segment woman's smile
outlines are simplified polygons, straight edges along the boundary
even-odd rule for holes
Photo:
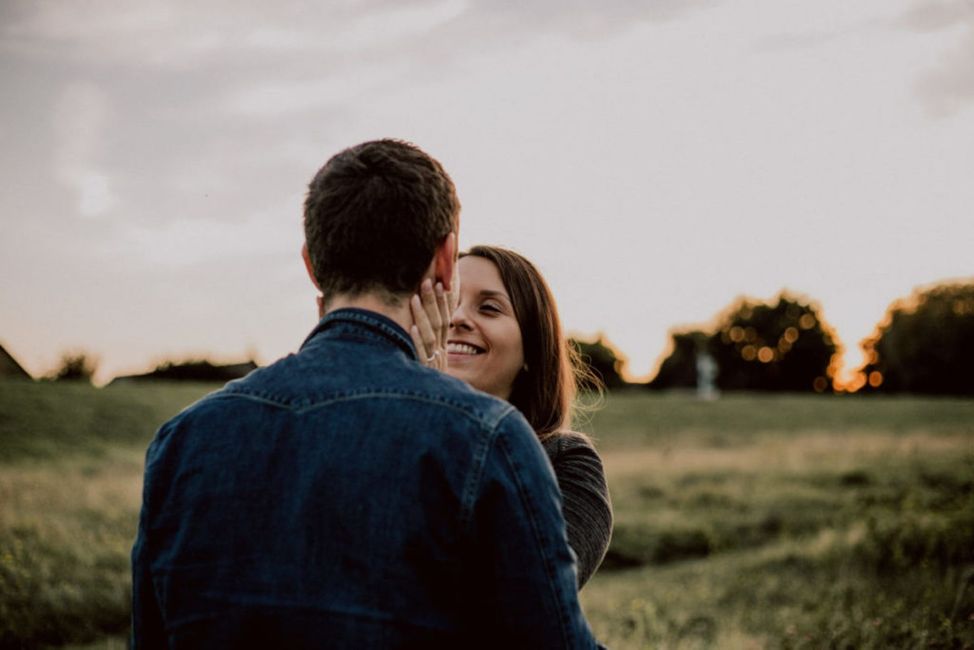
[[[485,350],[470,343],[452,340],[447,342],[447,351],[452,356],[464,357],[482,354],[486,351]]]

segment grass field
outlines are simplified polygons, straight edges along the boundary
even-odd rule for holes
[[[603,409],[581,428],[593,433],[604,456],[616,514],[614,539],[604,566],[582,593],[583,605],[599,638],[613,648],[974,648],[974,400],[740,395],[704,403],[682,395],[622,393],[609,396]],[[79,385],[0,382],[0,648],[60,646],[122,649],[128,622],[129,580],[128,556],[136,525],[144,449],[159,423],[213,387],[202,384],[113,387],[99,390]]]
[[[583,604],[600,638],[613,648],[676,647],[804,648],[974,647],[974,401],[833,397],[731,397],[708,404],[686,398],[631,395],[613,396],[592,426],[603,451],[616,511],[616,532],[604,568],[583,592]]]

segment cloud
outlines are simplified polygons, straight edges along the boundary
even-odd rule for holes
[[[916,31],[933,31],[960,24],[969,24],[974,14],[974,4],[967,0],[933,0],[927,1],[915,2],[913,6],[896,21],[903,26]]]
[[[465,0],[442,0],[433,2],[410,4],[405,3],[391,4],[383,10],[363,15],[345,27],[332,45],[340,49],[356,49],[369,44],[402,40],[411,37],[421,37],[431,31],[448,24],[469,10],[469,3]]]
[[[942,55],[939,65],[930,69],[915,82],[915,90],[933,115],[942,117],[949,116],[967,107],[974,99],[974,3],[969,0],[932,0],[915,4],[896,21],[898,26],[912,31],[926,33],[937,31],[948,31],[959,32],[959,36],[951,48]]]
[[[838,32],[820,31],[810,31],[806,32],[794,32],[768,35],[757,39],[752,48],[758,52],[768,52],[772,53],[806,49],[818,47],[834,41],[842,35]]]
[[[929,71],[917,80],[916,88],[921,97],[925,100],[931,113],[937,116],[950,116],[969,106],[974,100],[974,26],[967,30],[964,40],[945,55],[940,66]]]
[[[221,110],[253,118],[277,118],[283,115],[312,111],[319,111],[324,108],[338,110],[371,91],[386,88],[391,84],[403,83],[410,78],[410,66],[407,62],[394,61],[380,65],[361,65],[352,76],[325,75],[285,81],[272,80],[244,83],[228,93],[226,97],[216,103]]]
[[[462,0],[405,1],[396,3],[360,2],[317,6],[298,0],[284,0],[275,3],[217,0],[200,3],[187,0],[148,0],[121,5],[111,0],[92,0],[82,3],[41,0],[29,2],[15,0],[5,8],[5,19],[0,31],[0,49],[32,58],[75,58],[86,63],[162,69],[187,69],[210,65],[252,64],[305,54],[352,51],[367,43],[377,44],[426,31],[462,12],[467,4]]]
[[[283,0],[270,4],[254,0],[210,0],[204,4],[190,0],[148,0],[120,5],[112,0],[88,0],[82,3],[53,0],[8,0],[0,13],[0,55],[12,55],[11,60],[84,66],[96,78],[111,79],[157,93],[157,88],[195,86],[192,97],[162,96],[163,104],[179,101],[178,111],[216,110],[254,121],[333,106],[348,98],[359,98],[376,88],[420,83],[460,73],[464,61],[518,48],[553,34],[588,39],[604,38],[644,21],[669,21],[694,10],[716,4],[719,0],[608,0],[596,4],[581,0],[536,0],[527,4],[510,0],[368,0],[318,4],[297,0]]]
[[[54,119],[54,128],[57,135],[54,154],[55,176],[63,185],[75,191],[78,199],[78,212],[85,217],[98,217],[110,211],[116,203],[109,176],[99,166],[100,155],[110,113],[110,108],[105,94],[94,84],[76,81],[65,88],[55,108]]]
[[[234,260],[251,260],[270,255],[297,257],[301,242],[299,223],[295,217],[293,228],[282,228],[280,215],[291,211],[291,206],[285,205],[277,209],[252,212],[229,222],[213,219],[179,217],[160,225],[126,224],[120,232],[122,244],[120,248],[128,258],[131,266],[143,266],[155,269],[168,269],[189,268],[203,264],[217,262],[222,263]]]
[[[31,57],[74,57],[89,63],[188,69],[210,64],[249,65],[301,55],[377,50],[395,58],[409,57],[439,43],[462,46],[453,55],[475,54],[474,46],[510,47],[513,39],[541,36],[554,32],[597,38],[621,31],[640,21],[668,21],[694,10],[716,4],[719,0],[606,0],[597,4],[584,0],[537,0],[527,3],[504,0],[377,0],[316,5],[299,0],[274,2],[215,0],[201,3],[190,0],[148,0],[120,5],[112,0],[90,0],[83,3],[54,0],[11,0],[4,8],[0,39],[1,50]],[[312,61],[318,65],[335,63],[324,57]]]
[[[810,28],[806,25],[802,31],[794,31],[781,33],[769,34],[756,39],[752,49],[757,52],[782,52],[811,49],[827,46],[843,40],[853,40],[860,39],[865,35],[880,29],[888,29],[888,20],[878,19],[871,15],[858,17],[838,24],[834,20],[826,27]]]
[[[161,2],[145,2],[117,5],[99,0],[82,3],[66,3],[49,0],[40,0],[36,2],[10,2],[10,14],[0,31],[0,45],[8,52],[40,58],[57,58],[64,55],[74,56],[86,61],[100,61],[109,57],[122,59],[134,57],[158,44],[158,36],[170,31],[178,35],[175,40],[180,40],[185,32],[175,29],[178,16],[173,9]]]
[[[596,3],[585,0],[539,0],[532,2],[479,0],[476,13],[482,15],[503,15],[506,23],[527,26],[530,30],[553,31],[564,31],[581,35],[606,35],[626,29],[637,21],[663,22],[675,19],[693,11],[718,4],[717,0],[652,0],[643,2],[631,0],[607,0]]]
[[[667,21],[712,4],[717,0],[607,0],[597,6],[581,0],[522,2],[475,0],[370,0],[321,4],[290,0],[269,4],[252,0],[149,0],[120,6],[113,0],[87,0],[82,4],[55,0],[9,0],[0,4],[0,55],[23,72],[24,83],[42,74],[68,86],[53,99],[52,155],[55,181],[73,192],[77,213],[88,218],[113,216],[146,225],[202,217],[230,221],[251,210],[273,188],[291,192],[290,178],[300,178],[323,161],[319,151],[342,145],[348,137],[366,137],[389,122],[370,121],[369,109],[384,97],[423,92],[502,52],[507,58],[555,33],[560,39],[605,37],[642,21]]]
[[[82,216],[89,217],[99,216],[109,211],[117,203],[110,187],[109,179],[105,174],[95,171],[87,171],[80,174],[76,179],[79,192],[79,211]]]

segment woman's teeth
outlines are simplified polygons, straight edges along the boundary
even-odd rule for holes
[[[473,355],[480,354],[482,351],[470,345],[460,343],[447,343],[447,349],[448,353],[455,354]]]

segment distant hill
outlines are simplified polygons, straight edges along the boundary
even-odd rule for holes
[[[254,361],[224,365],[215,365],[205,360],[200,360],[181,363],[164,363],[151,372],[142,374],[116,377],[110,384],[127,383],[134,383],[163,380],[168,381],[187,381],[224,382],[243,377],[258,367]]]
[[[32,380],[33,378],[0,343],[0,378],[11,378]]]

